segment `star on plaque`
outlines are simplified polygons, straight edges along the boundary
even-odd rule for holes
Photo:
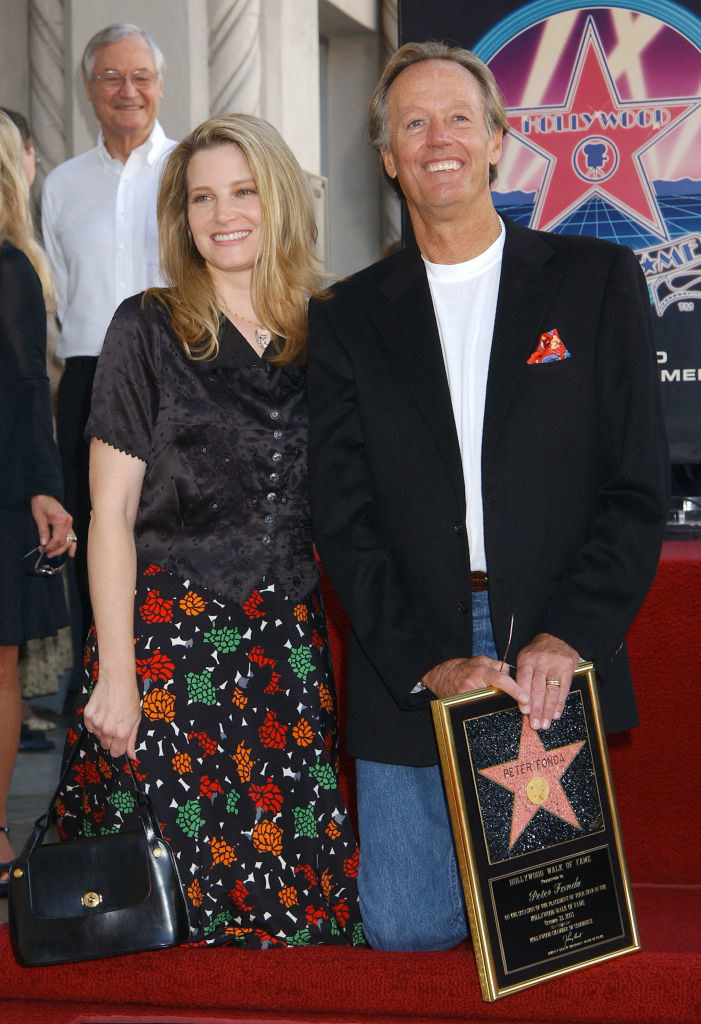
[[[518,759],[479,769],[479,773],[491,781],[513,792],[514,797],[509,844],[511,849],[540,808],[581,830],[581,826],[560,781],[562,776],[584,745],[584,740],[551,749],[545,748],[537,731],[532,729],[525,716],[522,722]]]

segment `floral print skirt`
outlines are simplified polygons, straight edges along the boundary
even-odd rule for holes
[[[296,604],[265,582],[240,606],[153,566],[138,566],[135,617],[137,679],[142,692],[142,719],[137,738],[136,776],[148,794],[178,864],[198,941],[207,944],[231,943],[250,948],[321,943],[363,945],[356,884],[359,850],[337,783],[337,748],[335,698],[324,622],[318,590]],[[123,758],[113,761],[96,744],[86,739],[58,802],[59,828],[64,839],[118,831],[128,819],[135,802]],[[86,648],[86,689],[78,715],[99,672],[94,627]],[[69,729],[67,751],[78,734]]]

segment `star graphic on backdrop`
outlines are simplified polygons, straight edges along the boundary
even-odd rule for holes
[[[550,229],[593,195],[606,200],[631,218],[665,238],[667,231],[655,194],[641,161],[642,153],[655,144],[699,106],[698,101],[689,102],[645,99],[632,101],[621,100],[610,72],[595,25],[590,19],[584,32],[564,102],[560,105],[510,109],[507,113],[512,135],[529,148],[544,157],[547,163],[545,175],[537,195],[530,226],[537,229]],[[542,117],[551,126],[558,117],[563,129],[540,132],[538,122]],[[530,118],[531,131],[522,131],[525,118]]]
[[[509,844],[511,849],[540,807],[581,830],[581,826],[560,781],[561,777],[584,745],[584,740],[551,749],[545,748],[537,731],[532,728],[524,716],[519,743],[519,756],[514,760],[480,769],[479,774],[513,792],[514,798]]]

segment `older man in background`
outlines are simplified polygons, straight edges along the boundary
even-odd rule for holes
[[[102,29],[89,40],[82,58],[82,78],[100,127],[97,146],[59,165],[45,179],[42,202],[42,223],[44,240],[58,287],[61,333],[56,354],[65,359],[65,370],[58,391],[57,430],[66,488],[66,506],[73,515],[79,542],[76,570],[81,606],[81,631],[84,638],[91,619],[85,544],[89,519],[88,448],[83,433],[89,410],[94,371],[108,324],[118,304],[128,296],[160,282],[156,212],[157,192],[163,158],[175,143],[166,137],[157,117],[163,90],[164,57],[154,41],[136,25],[121,23]]]

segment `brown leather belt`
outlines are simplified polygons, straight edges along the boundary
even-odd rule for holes
[[[488,577],[487,573],[480,571],[473,571],[471,574],[471,588],[473,592],[478,591],[484,591],[488,590]]]

